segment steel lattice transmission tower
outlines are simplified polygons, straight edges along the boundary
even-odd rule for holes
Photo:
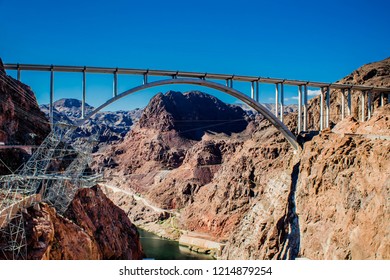
[[[47,202],[55,207],[59,214],[63,214],[74,196],[78,188],[88,186],[94,183],[97,176],[93,176],[89,178],[82,176],[86,167],[91,161],[91,154],[94,142],[90,141],[80,145],[70,145],[71,139],[71,135],[76,127],[63,124],[56,124],[40,146],[34,153],[28,161],[18,173],[0,177],[0,232],[1,240],[7,240],[6,244],[1,244],[0,253],[2,253],[2,258],[19,259],[27,259],[27,250],[26,235],[24,225],[23,211],[28,207],[38,202],[43,201]],[[72,161],[66,166],[64,171],[60,170],[64,163],[65,158]]]

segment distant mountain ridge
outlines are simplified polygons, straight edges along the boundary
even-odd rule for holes
[[[122,139],[136,122],[138,122],[143,110],[138,108],[130,111],[113,111],[115,112],[103,111],[99,112],[86,121],[84,125],[76,130],[73,138],[81,138],[88,137],[92,135],[97,135],[99,143],[110,143],[118,141]],[[64,98],[54,102],[53,113],[55,122],[64,122],[70,124],[81,118],[81,100],[69,98]],[[49,104],[39,106],[41,109],[48,117],[49,113]],[[95,109],[88,104],[85,104],[86,115]]]

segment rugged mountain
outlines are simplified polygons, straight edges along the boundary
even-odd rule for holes
[[[223,254],[223,258],[285,258],[297,255],[298,246],[285,247],[286,240],[278,237],[285,232],[289,222],[293,223],[294,215],[290,216],[288,210],[288,202],[292,181],[290,176],[293,168],[293,152],[281,134],[259,115],[253,120],[248,118],[242,109],[224,104],[215,98],[200,92],[186,93],[169,92],[156,95],[145,109],[140,121],[121,143],[106,150],[106,154],[96,156],[96,167],[104,163],[108,186],[115,185],[124,191],[108,192],[109,196],[126,211],[135,223],[165,236],[177,237],[178,229],[207,234],[211,240],[232,243]],[[250,246],[243,255],[241,246],[235,254],[234,234],[239,228]],[[149,207],[128,195],[133,191],[139,192],[145,200],[162,209],[170,210],[168,215]],[[253,222],[257,223],[255,234],[250,233],[253,226]],[[235,125],[224,125],[227,119]],[[165,225],[161,228],[156,228],[156,224]],[[200,121],[207,123],[199,126]],[[181,125],[184,119],[186,126]],[[182,132],[195,132],[190,134]]]
[[[39,109],[35,96],[30,87],[6,75],[3,65],[0,58],[0,139],[1,145],[0,154],[0,158],[3,162],[0,161],[0,174],[7,174],[17,169],[29,156],[23,149],[5,149],[4,145],[39,145],[50,131],[50,126],[46,117]]]
[[[351,117],[337,124],[332,131],[326,130],[311,138],[303,139],[301,153],[294,153],[290,146],[277,130],[259,115],[248,118],[245,129],[220,133],[204,130],[195,125],[186,130],[197,131],[194,135],[185,135],[181,121],[196,124],[199,119],[197,108],[202,107],[204,99],[208,105],[207,118],[211,119],[218,115],[219,102],[211,102],[205,94],[197,99],[197,106],[184,107],[186,96],[171,92],[165,95],[157,94],[145,109],[140,121],[121,143],[113,146],[95,158],[95,166],[103,166],[108,180],[106,186],[109,197],[126,211],[134,223],[162,235],[177,239],[180,234],[191,232],[225,244],[220,257],[226,259],[291,259],[301,256],[313,259],[386,259],[390,257],[389,238],[389,180],[387,172],[390,168],[388,140],[390,136],[389,105],[376,111],[370,121],[359,123]],[[285,116],[285,123],[292,129],[296,124],[296,114],[292,113]],[[313,111],[316,98],[310,103]]]
[[[136,109],[129,111],[119,111],[111,112],[105,111],[99,112],[85,122],[83,126],[77,129],[73,135],[74,139],[90,137],[92,135],[97,135],[99,143],[111,143],[122,139],[139,119],[143,109]],[[81,107],[82,105],[80,100],[68,98],[64,98],[56,101],[54,103],[53,113],[55,121],[61,121],[67,123],[73,123],[81,118]],[[40,106],[42,111],[48,116],[49,114],[49,106],[46,104]],[[95,108],[87,104],[85,106],[86,114],[90,113]]]
[[[348,84],[355,84],[368,86],[385,87],[390,87],[390,57],[381,61],[371,63],[364,65],[361,67],[337,82],[337,83]],[[330,97],[330,118],[331,126],[333,126],[341,120],[341,96],[342,92],[339,90],[332,90]],[[319,129],[320,111],[320,97],[318,96],[309,101],[308,112],[309,117],[308,128],[317,130]],[[361,112],[360,103],[361,105],[361,92],[352,90],[352,115],[355,119],[360,120]],[[374,110],[379,106],[380,100],[380,93],[372,93],[372,102]],[[386,96],[386,103],[388,99]],[[367,110],[366,115],[367,117]]]

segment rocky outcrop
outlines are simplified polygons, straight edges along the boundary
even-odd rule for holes
[[[56,213],[55,209],[43,203],[27,209],[27,214],[25,214],[26,226],[26,231],[28,246],[28,259],[63,259],[67,260],[78,259],[141,259],[143,255],[138,233],[135,227],[127,217],[125,213],[111,202],[102,192],[99,188],[94,187],[90,189],[81,189],[76,195],[64,216],[61,216]]]
[[[35,96],[30,87],[9,76],[7,76],[1,63],[0,68],[0,142],[4,142],[5,144],[22,145],[39,145],[49,132],[50,128],[48,121],[44,114],[39,109]]]
[[[136,228],[130,221],[124,212],[110,201],[98,187],[94,187],[90,189],[81,189],[76,195],[64,215],[66,217],[84,229],[85,232],[95,240],[103,259],[141,259],[143,256],[142,249],[140,244],[138,232]]]
[[[39,108],[34,94],[28,86],[6,75],[1,58],[0,61],[0,145],[39,145],[50,131],[50,127],[48,121]],[[23,149],[0,149],[0,171],[0,175],[8,174],[15,171],[19,167],[30,157]]]
[[[390,165],[390,104],[378,110],[369,122],[359,123],[350,118],[336,125],[333,131],[325,131],[304,145],[301,161],[296,199],[301,235],[300,244],[300,253],[305,257],[312,259],[390,259],[390,206],[388,200],[390,196],[390,179],[389,175]],[[375,135],[387,136],[387,139],[379,137]]]

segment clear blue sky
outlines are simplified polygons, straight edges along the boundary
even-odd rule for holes
[[[210,0],[184,1],[162,1],[100,0],[88,1],[0,0],[1,27],[0,56],[4,62],[19,63],[103,66],[213,72],[333,82],[345,76],[363,64],[383,59],[390,56],[390,0],[290,1],[245,1],[214,1]],[[112,76],[88,75],[88,103],[96,105],[111,94]],[[67,96],[81,98],[81,74],[57,74],[56,79],[56,98]],[[41,103],[47,102],[48,84],[48,73],[33,74],[22,72],[22,79],[34,89]],[[162,88],[134,95],[111,109],[127,109],[144,106],[152,95],[168,88]],[[120,77],[120,90],[124,90],[141,80]],[[273,95],[271,87],[264,87],[262,102],[272,102]],[[287,97],[291,100],[297,89],[287,88]],[[237,88],[249,93],[249,85],[241,84]],[[222,99],[229,102],[235,101],[217,94]],[[186,90],[191,88],[173,87],[178,90]]]

